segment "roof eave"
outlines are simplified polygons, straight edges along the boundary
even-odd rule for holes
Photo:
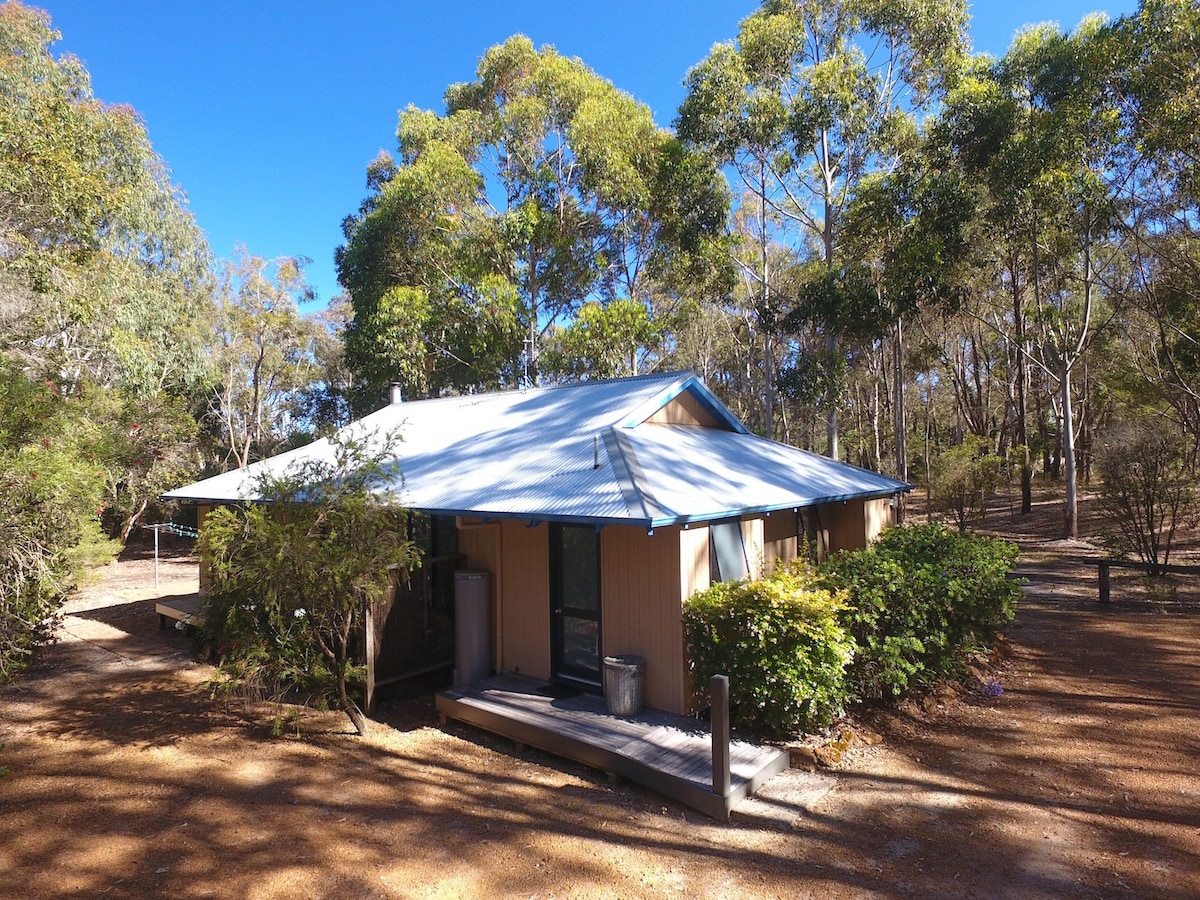
[[[855,500],[867,500],[880,499],[911,491],[913,485],[905,485],[894,490],[883,490],[866,493],[857,492],[853,493],[801,500],[795,500],[791,502],[743,507],[729,510],[691,515],[657,518],[651,522],[651,527],[666,527],[672,525],[684,525],[699,524],[748,515],[768,514],[785,510],[797,510],[825,504]]]

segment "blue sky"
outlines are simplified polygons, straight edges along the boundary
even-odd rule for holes
[[[381,149],[394,150],[397,111],[411,104],[441,112],[444,89],[453,82],[472,80],[477,59],[491,46],[518,32],[583,62],[650,107],[658,124],[669,125],[683,96],[682,80],[688,68],[704,58],[713,44],[734,37],[738,22],[759,5],[749,0],[614,0],[588,5],[545,0],[407,2],[366,0],[26,0],[47,11],[64,38],[52,49],[81,57],[92,77],[95,96],[109,103],[129,103],[142,115],[153,143],[188,196],[191,208],[217,256],[229,257],[238,243],[259,257],[304,256],[313,260],[306,271],[322,305],[339,292],[332,256],[341,239],[340,223],[365,197],[365,168]],[[1104,10],[1114,17],[1134,11],[1133,0],[1044,0],[1040,2],[980,0],[972,5],[971,37],[976,51],[1002,55],[1016,30],[1026,23],[1052,20],[1071,30],[1090,11]]]

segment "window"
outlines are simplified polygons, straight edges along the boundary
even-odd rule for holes
[[[740,580],[746,578],[750,569],[748,557],[744,543],[741,523],[739,519],[729,519],[711,523],[709,527],[710,543],[710,581],[715,582]]]

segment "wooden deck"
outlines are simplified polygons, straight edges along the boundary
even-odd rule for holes
[[[159,625],[161,630],[167,628],[170,620],[181,623],[186,627],[197,627],[203,624],[203,618],[199,613],[201,598],[199,593],[161,597],[155,603],[155,610],[159,617]]]
[[[515,675],[499,675],[464,687],[445,690],[437,694],[436,706],[443,719],[454,719],[646,786],[717,819],[728,820],[730,811],[764,782],[789,766],[786,752],[734,740],[730,745],[730,791],[724,795],[713,790],[712,737],[694,720],[648,709],[638,717],[620,718],[609,715],[603,697],[582,693],[564,696],[563,692],[544,682]]]

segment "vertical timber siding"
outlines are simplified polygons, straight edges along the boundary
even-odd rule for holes
[[[865,504],[862,499],[850,500],[826,505],[822,508],[827,518],[827,524],[830,530],[830,548],[832,552],[843,550],[864,548],[867,543],[867,532],[865,518]]]
[[[500,611],[499,627],[502,637],[501,655],[497,663],[500,670],[516,672],[538,678],[550,678],[550,617],[549,530],[545,522],[531,528],[525,521],[505,519],[500,522],[500,545],[503,553],[499,585]]]
[[[646,420],[647,424],[662,424],[722,428],[728,427],[718,421],[695,397],[688,393],[683,393],[673,399]]]
[[[773,513],[766,517],[763,524],[764,534],[764,575],[769,575],[781,565],[785,565],[797,558],[799,552],[800,516],[793,510],[781,510]]]
[[[764,574],[765,554],[764,531],[764,517],[758,517],[746,518],[741,521],[741,526],[743,545],[748,563],[748,577],[753,580],[761,578]]]
[[[884,528],[894,524],[895,520],[894,511],[892,507],[891,498],[879,498],[865,501],[864,517],[865,525],[865,539],[868,544],[873,542]]]
[[[697,592],[707,589],[710,585],[709,530],[707,526],[695,526],[679,531],[681,584],[682,588],[681,602],[687,599]]]
[[[646,658],[644,697],[647,706],[675,713],[685,712],[685,681],[681,603],[680,529],[676,527],[658,529],[652,535],[640,527],[608,526],[601,531],[602,648],[604,655],[633,654]]]
[[[710,541],[709,528],[702,525],[680,530],[679,535],[680,558],[681,604],[697,592],[707,589],[710,585]],[[683,708],[680,712],[686,713],[707,705],[707,697],[698,693],[693,689],[687,672],[686,647],[683,648],[685,656],[681,670],[684,681],[684,692]]]
[[[503,670],[502,630],[499,624],[499,611],[501,607],[501,583],[503,572],[501,557],[502,549],[500,523],[465,522],[460,518],[458,524],[459,552],[466,557],[465,568],[487,570],[489,574],[489,617],[491,658],[492,668],[497,671]]]

